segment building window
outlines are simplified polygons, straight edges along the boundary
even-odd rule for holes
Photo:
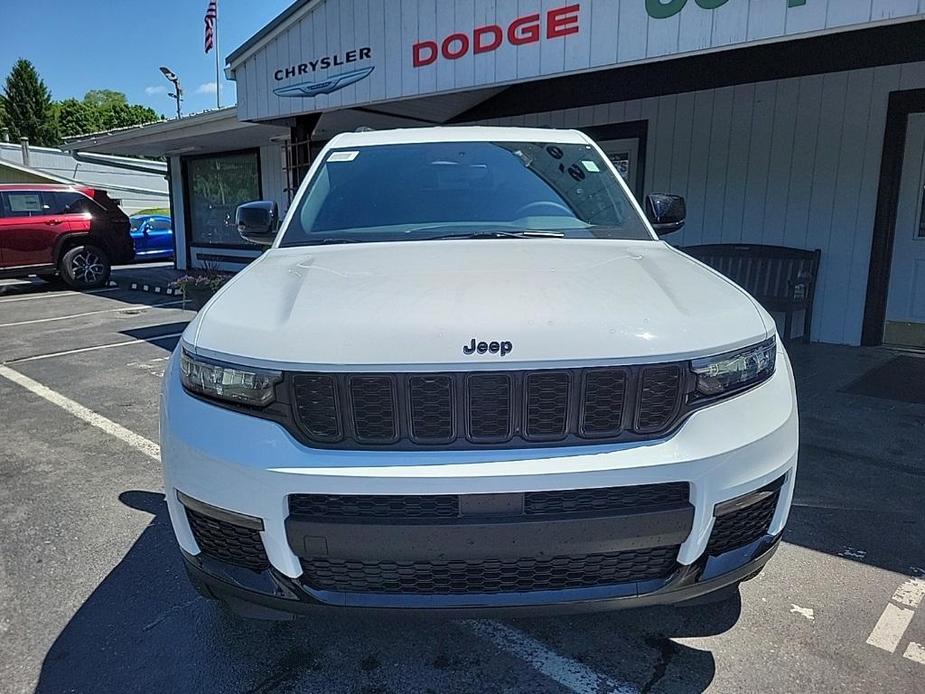
[[[259,152],[253,151],[192,158],[186,160],[187,205],[190,245],[211,245],[238,246],[245,245],[235,228],[235,211],[239,204],[261,199]]]

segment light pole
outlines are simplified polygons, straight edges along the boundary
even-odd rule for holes
[[[163,74],[173,85],[175,92],[168,95],[176,100],[176,106],[177,118],[179,119],[181,116],[182,88],[181,88],[178,76],[168,68],[163,66],[159,68]]]

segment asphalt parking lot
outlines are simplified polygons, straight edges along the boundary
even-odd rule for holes
[[[165,363],[192,311],[184,311],[175,298],[114,289],[82,294],[34,283],[0,283],[0,692],[85,692],[168,691],[231,692],[537,692],[858,691],[925,692],[925,406],[840,392],[845,385],[894,356],[890,352],[815,345],[794,347],[803,425],[800,469],[793,511],[781,550],[762,575],[742,587],[740,598],[713,607],[639,610],[569,618],[451,621],[349,616],[274,622],[242,621],[200,597],[187,584],[164,507],[157,453],[157,394]]]

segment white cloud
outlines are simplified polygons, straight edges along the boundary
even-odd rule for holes
[[[158,85],[160,86],[147,86],[144,91],[147,95],[151,96],[155,95],[164,94],[167,92],[167,87]]]
[[[196,91],[196,94],[215,94],[217,90],[217,86],[216,82],[209,82],[199,85]]]

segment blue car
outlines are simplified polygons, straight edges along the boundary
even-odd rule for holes
[[[171,217],[160,215],[136,215],[131,217],[131,235],[134,245],[136,261],[153,260],[173,260],[175,254],[173,229]]]

